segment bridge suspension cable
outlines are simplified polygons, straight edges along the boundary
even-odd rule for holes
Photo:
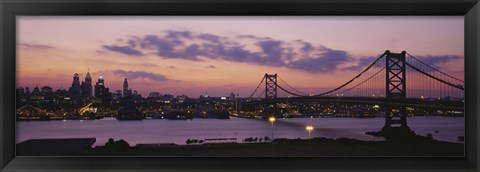
[[[382,71],[387,70],[384,62],[380,60],[387,55],[388,51],[377,57],[374,61],[354,77],[336,88],[314,95],[310,95],[295,88],[289,84],[278,75],[278,77],[283,84],[275,83],[279,89],[293,96],[300,97],[316,97],[335,94],[342,94],[348,92],[357,96],[362,95],[373,96],[373,97],[386,88],[382,86],[380,79],[385,79],[380,76]],[[464,90],[463,85],[464,81],[451,75],[449,75],[430,65],[407,53],[411,60],[404,59],[405,66],[414,71],[419,72],[419,75],[412,75],[409,80],[414,81],[409,83],[415,84],[417,89],[412,91],[418,91],[417,96],[421,94],[424,98],[425,93],[418,94],[421,89],[417,88],[422,88],[428,92],[432,92],[432,88],[437,88],[441,89],[439,97],[451,96],[457,94],[461,96],[462,92],[455,92],[453,88],[460,90]],[[265,76],[255,90],[249,97],[250,98],[255,95],[255,94],[265,80]],[[418,77],[423,75],[431,79],[429,80],[422,79]],[[358,91],[351,92],[354,89]],[[458,85],[455,81],[460,82]],[[419,84],[422,87],[418,87]],[[409,95],[415,95],[414,93]]]
[[[291,92],[287,90],[281,86],[277,84],[277,87],[286,92],[294,96],[301,97],[306,97],[306,95],[302,95]]]
[[[340,86],[331,90],[318,94],[313,95],[301,94],[294,93],[290,91],[289,91],[278,84],[277,83],[277,87],[286,92],[294,96],[301,97],[315,97],[327,95],[339,90],[350,84],[359,78],[376,64],[386,55],[386,52],[384,53],[375,59],[375,61],[370,64],[370,65],[357,75],[356,76]],[[353,87],[357,87],[360,85],[364,83],[370,79],[374,77],[372,76],[363,82],[360,83]],[[283,82],[288,86],[298,92],[300,92],[289,85],[284,81],[281,79],[279,79]],[[375,76],[380,72],[378,72],[374,75]]]
[[[458,78],[455,77],[443,72],[436,68],[430,65],[429,65],[415,57],[408,53],[407,53],[411,58],[430,68],[433,69],[433,70],[438,72],[455,80],[462,82],[463,82],[465,81]]]
[[[382,68],[371,76],[365,80],[352,87],[337,93],[337,94],[341,94],[349,91],[355,88],[356,88],[361,85],[370,80],[376,76],[386,68],[387,67],[384,67]]]
[[[372,63],[366,68],[356,76],[347,82],[338,87],[326,92],[314,95],[312,96],[321,96],[329,94],[342,88],[346,86],[354,81],[361,76],[376,64],[382,58],[386,55],[386,52],[381,55]]]
[[[307,96],[309,94],[300,91],[291,86],[280,77],[280,75],[278,75],[278,77],[280,80],[281,81],[290,88],[295,91],[301,94],[303,94],[303,96]],[[278,84],[277,85],[278,87]]]
[[[360,77],[365,73],[384,57],[386,54],[386,52],[377,57],[375,61],[370,64],[370,65],[357,75],[345,83],[336,88],[333,89],[319,94],[311,95],[311,96],[315,97],[327,95],[343,88],[351,83]]]
[[[265,78],[264,76],[258,85],[255,89],[250,95],[247,99],[249,99],[253,96],[254,96],[257,91],[260,87],[263,82],[264,82]]]
[[[422,74],[427,76],[440,82],[455,88],[462,90],[464,90],[464,87],[460,85],[456,85],[448,82],[442,79],[436,77],[428,73],[421,70],[407,62],[405,62],[406,65],[418,72],[422,73]]]

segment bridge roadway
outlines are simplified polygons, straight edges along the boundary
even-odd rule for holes
[[[278,103],[309,102],[324,102],[333,103],[337,102],[339,103],[358,104],[362,104],[383,105],[387,99],[379,97],[376,98],[372,97],[319,97],[309,96],[311,97],[284,97],[273,99],[268,99],[254,100],[246,101],[242,102],[242,106],[258,105],[270,103]],[[425,99],[411,98],[407,98],[405,102],[393,101],[390,105],[403,106],[415,108],[435,109],[442,110],[449,110],[464,111],[464,101],[439,100]]]

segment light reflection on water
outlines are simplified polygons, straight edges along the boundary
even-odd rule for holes
[[[105,144],[108,138],[123,139],[132,146],[138,143],[168,143],[185,144],[186,139],[227,138],[236,138],[240,141],[248,137],[271,137],[272,133],[272,126],[267,120],[234,118],[228,120],[214,119],[172,120],[119,121],[113,118],[107,118],[100,120],[76,120],[42,121],[21,121],[17,122],[17,135],[16,142],[19,143],[29,139],[58,138],[82,138],[93,137],[97,139],[95,145],[101,145]],[[309,138],[308,133],[305,129],[305,125],[311,125],[315,128],[310,137],[318,137],[337,138],[344,137],[365,140],[384,140],[381,138],[363,134],[368,131],[378,131],[383,127],[385,118],[295,118],[293,119],[278,119],[274,124],[273,130],[275,138]],[[457,142],[457,136],[464,136],[464,117],[412,117],[408,119],[409,127],[418,134],[423,135],[431,133],[435,139],[453,142]]]

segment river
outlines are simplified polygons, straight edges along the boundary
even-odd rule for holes
[[[303,138],[316,137],[337,138],[344,137],[362,140],[383,140],[383,138],[375,137],[363,134],[368,131],[378,131],[383,127],[385,118],[303,118],[277,119],[272,127],[271,123],[265,120],[255,119],[234,118],[228,119],[204,119],[182,120],[152,120],[130,121],[119,121],[114,118],[106,118],[99,120],[55,120],[49,121],[18,121],[16,124],[16,142],[19,143],[29,139],[64,138],[82,138],[93,137],[97,140],[94,146],[105,144],[109,138],[122,139],[126,141],[132,146],[141,143],[167,143],[186,144],[186,139],[231,138],[237,138],[239,142],[248,137],[271,137],[273,132],[273,138]],[[409,117],[407,120],[410,128],[420,135],[432,134],[434,139],[452,142],[457,142],[457,136],[464,136],[464,117]],[[315,127],[310,136],[305,129],[305,125],[311,125]]]

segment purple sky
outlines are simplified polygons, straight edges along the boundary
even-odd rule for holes
[[[394,52],[406,51],[456,77],[463,78],[464,34],[464,25],[463,16],[358,17],[350,16],[341,17],[329,16],[281,17],[176,17],[157,16],[147,17],[102,17],[22,16],[17,18],[18,25],[17,40],[17,86],[29,87],[49,85],[57,89],[62,87],[68,89],[72,81],[73,73],[79,73],[83,78],[89,70],[95,81],[101,75],[105,77],[106,84],[112,91],[121,89],[124,77],[129,78],[130,86],[144,95],[153,91],[172,94],[185,94],[195,97],[206,92],[214,96],[226,96],[232,91],[246,97],[252,92],[265,73],[277,73],[294,87],[303,90],[312,90],[312,88],[330,88],[335,87],[350,79],[375,57],[388,49]]]

